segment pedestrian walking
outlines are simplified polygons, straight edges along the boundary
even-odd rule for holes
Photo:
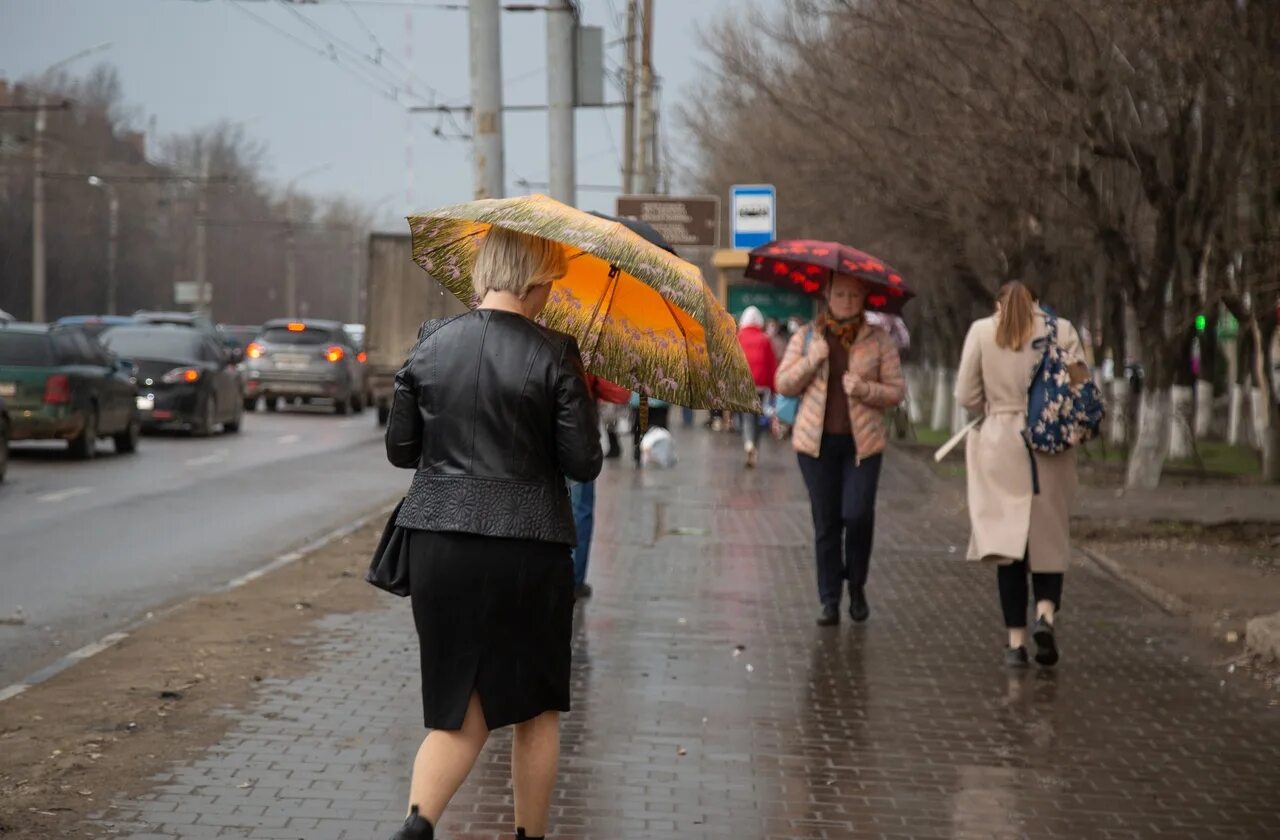
[[[572,551],[574,574],[574,599],[587,599],[593,594],[592,588],[586,581],[594,529],[594,514],[596,499],[595,480],[582,482],[572,482],[570,488],[577,542]],[[592,374],[587,374],[588,392],[597,405],[606,404],[610,406],[625,405],[630,397],[630,391]],[[616,437],[610,441],[611,447]]]
[[[870,611],[865,591],[873,543],[876,499],[883,452],[887,444],[884,412],[901,402],[905,388],[898,353],[888,333],[867,323],[864,314],[869,289],[863,280],[836,272],[826,287],[827,310],[818,320],[792,337],[776,376],[777,393],[801,399],[791,437],[810,498],[815,533],[818,594],[822,606],[817,622],[822,626],[838,625],[843,584],[847,580],[850,596],[850,617],[856,622],[866,621]]]
[[[765,324],[764,316],[756,306],[748,306],[740,317],[738,339],[748,363],[762,406],[766,404],[773,390],[777,361],[771,340],[764,330]],[[739,420],[743,434],[746,468],[755,468],[758,458],[758,444],[761,426],[759,414],[740,413]]]
[[[1060,658],[1054,629],[1070,554],[1069,515],[1078,485],[1075,456],[1071,451],[1051,455],[1032,450],[1028,440],[1028,389],[1044,352],[1048,326],[1047,316],[1023,282],[1009,282],[999,292],[995,315],[974,322],[965,341],[955,389],[956,402],[982,419],[966,440],[967,488],[972,533],[967,559],[995,563],[1001,608],[1008,632],[1007,665],[1026,667],[1028,572],[1035,603],[1036,620],[1033,635],[1037,647],[1036,662],[1051,667]],[[1087,375],[1077,331],[1069,321],[1057,319],[1058,344],[1075,377]]]
[[[420,747],[413,767],[408,819],[392,840],[430,839],[449,801],[467,777],[491,730],[514,725],[511,765],[517,837],[545,836],[558,761],[560,713],[570,710],[570,669],[574,574],[570,551],[575,542],[573,512],[565,480],[591,482],[603,465],[598,420],[575,339],[534,323],[549,298],[552,282],[566,274],[566,249],[557,243],[494,226],[479,243],[472,275],[479,307],[468,314],[426,325],[405,366],[397,375],[386,438],[387,458],[396,466],[417,469],[396,524],[409,530],[411,604],[420,643],[424,722],[430,731]]]

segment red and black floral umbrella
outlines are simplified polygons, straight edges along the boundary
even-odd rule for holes
[[[915,296],[898,272],[877,258],[841,243],[812,240],[778,240],[751,251],[746,276],[784,288],[813,295],[822,295],[834,272],[859,278],[870,286],[866,304],[868,310],[898,315],[908,301]]]

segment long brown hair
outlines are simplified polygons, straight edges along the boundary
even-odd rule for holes
[[[1010,281],[1000,288],[997,300],[1000,313],[997,326],[996,343],[1000,348],[1018,351],[1025,347],[1030,341],[1033,335],[1036,306],[1034,296],[1024,283],[1017,281]]]

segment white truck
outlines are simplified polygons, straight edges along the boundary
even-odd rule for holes
[[[448,291],[413,261],[410,235],[374,233],[370,235],[368,254],[367,299],[365,346],[367,357],[367,374],[379,424],[386,425],[389,414],[395,374],[404,363],[415,342],[422,322],[465,312],[466,308]]]

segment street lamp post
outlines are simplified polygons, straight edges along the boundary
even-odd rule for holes
[[[295,318],[299,317],[296,268],[295,202],[294,187],[299,181],[309,176],[329,169],[331,165],[325,164],[306,171],[294,177],[286,186],[285,269],[285,301],[288,317]]]
[[[106,315],[117,315],[118,303],[118,278],[117,273],[119,226],[119,201],[116,189],[109,183],[96,176],[92,176],[87,180],[90,185],[104,190],[108,200],[107,294]]]
[[[37,98],[33,152],[32,233],[32,321],[37,323],[46,321],[46,289],[47,283],[46,266],[45,228],[44,140],[48,107],[45,94],[41,92]],[[41,77],[46,79],[52,72],[77,60],[109,48],[113,42],[104,42],[76,53],[48,66]]]

